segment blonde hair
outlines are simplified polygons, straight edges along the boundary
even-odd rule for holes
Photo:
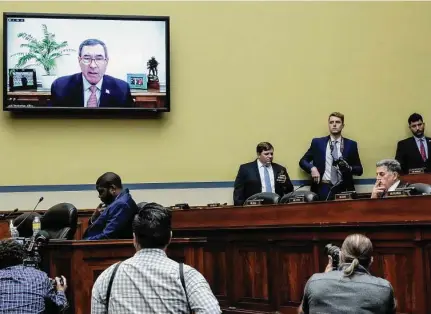
[[[358,265],[368,268],[372,257],[373,247],[370,239],[364,235],[360,234],[352,234],[347,237],[342,244],[340,258],[342,263],[351,263],[348,267],[343,270],[345,276],[351,276],[354,272]]]
[[[328,120],[332,117],[336,117],[341,119],[341,120],[344,125],[344,114],[343,114],[339,112],[333,112],[329,115]]]

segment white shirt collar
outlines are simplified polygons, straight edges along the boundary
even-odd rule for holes
[[[414,136],[413,136],[416,142],[419,143],[423,140],[425,141],[426,139],[424,134],[421,138]]]
[[[90,90],[89,89],[92,84],[90,84],[86,78],[85,78],[83,74],[82,76],[83,80],[83,87],[84,91]],[[97,89],[100,90],[101,90],[101,88],[103,81],[103,76],[100,81],[96,84]]]
[[[330,136],[330,141],[333,142],[340,142],[341,141],[341,137],[340,137],[336,139],[331,135]]]
[[[258,168],[265,167],[265,166],[258,158],[257,160]],[[271,167],[271,164],[270,164],[266,167]]]
[[[400,180],[398,180],[387,190],[390,191],[395,191],[399,184],[400,184]]]

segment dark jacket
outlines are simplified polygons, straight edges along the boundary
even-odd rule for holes
[[[51,87],[51,96],[50,105],[54,107],[84,107],[84,90],[82,72],[68,76],[64,76],[59,78],[54,81]],[[99,107],[131,107],[134,105],[129,86],[125,81],[112,77],[108,75],[104,75],[101,87],[100,102]]]
[[[137,205],[129,193],[129,189],[125,189],[122,193],[118,195],[114,202],[109,205],[93,223],[93,224],[88,227],[83,236],[83,240],[121,239],[130,239],[133,237],[132,228],[132,224],[134,217],[138,210]]]
[[[313,138],[310,147],[299,162],[299,166],[310,175],[312,166],[314,166],[319,170],[321,180],[325,172],[326,158],[326,152],[327,144],[330,138],[329,136],[318,138]],[[353,175],[361,176],[363,172],[363,168],[360,159],[358,149],[357,142],[343,137],[344,145],[343,151],[341,152],[343,157],[352,168],[351,172],[343,173],[343,184],[346,190],[350,191],[354,191]],[[317,193],[317,184],[313,183],[310,190]]]
[[[419,150],[414,137],[409,138],[405,139],[398,142],[397,146],[395,159],[400,162],[403,174],[408,174],[409,169],[421,168],[425,168],[426,173],[431,171],[430,158],[425,161],[423,161],[422,157]],[[425,137],[427,143],[428,149],[428,157],[431,157],[431,138]]]
[[[255,159],[255,161],[241,165],[235,180],[234,187],[233,198],[235,206],[242,206],[249,196],[262,192],[262,185],[257,162]],[[272,163],[272,167],[274,174],[274,184],[275,192],[281,197],[285,194],[293,191],[293,186],[287,172],[286,168],[276,163]],[[285,182],[280,182],[277,178],[282,175],[286,176]]]

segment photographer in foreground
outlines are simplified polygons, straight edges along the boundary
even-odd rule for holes
[[[340,254],[340,264],[337,270],[333,270],[332,263],[333,258],[329,256],[329,262],[324,273],[314,274],[308,281],[305,287],[304,296],[303,300],[298,312],[306,314],[310,313],[353,314],[383,314],[396,313],[396,303],[392,286],[387,280],[372,276],[368,270],[373,260],[372,254],[373,248],[371,241],[366,236],[359,234],[354,234],[348,236],[343,243]]]
[[[67,287],[66,280],[62,275],[62,284],[60,278],[55,277],[55,289],[46,273],[31,267],[22,266],[26,255],[23,245],[12,239],[0,240],[0,313],[17,314],[32,313],[30,314],[40,313],[44,313],[47,305],[51,307],[55,306],[58,310],[62,310],[66,308],[68,303],[65,295],[65,291]]]

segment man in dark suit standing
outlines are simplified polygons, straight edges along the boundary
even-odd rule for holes
[[[387,192],[394,191],[397,189],[404,188],[408,187],[409,184],[400,180],[401,165],[397,160],[391,159],[385,159],[377,162],[376,167],[376,182],[372,192],[371,198],[383,198],[387,196]]]
[[[88,39],[80,44],[78,59],[82,72],[68,76],[64,76],[59,78],[54,81],[51,87],[51,106],[58,107],[85,107],[89,108],[106,107],[133,107],[133,101],[130,90],[129,85],[124,81],[105,74],[109,60],[107,48],[104,42],[97,39]]]
[[[431,138],[424,136],[425,128],[425,124],[421,115],[417,113],[413,113],[408,119],[409,127],[413,135],[412,137],[399,141],[397,147],[395,159],[398,160],[401,165],[401,174],[408,174],[410,169],[424,168],[425,172],[430,172],[431,168],[429,159],[431,142]]]
[[[235,180],[233,197],[235,206],[242,206],[249,196],[262,192],[269,192],[276,193],[281,197],[285,194],[293,191],[293,187],[288,174],[286,168],[276,163],[273,162],[274,147],[268,142],[262,142],[257,145],[256,152],[258,157],[255,161],[244,164],[241,165]]]
[[[354,191],[353,175],[359,176],[362,175],[363,171],[358,151],[358,147],[355,141],[342,137],[342,131],[344,127],[344,115],[338,112],[330,113],[328,120],[328,124],[330,135],[319,138],[313,138],[309,149],[300,160],[299,164],[301,168],[312,176],[312,181],[311,190],[318,195],[320,200],[334,199],[335,194],[344,191]]]

